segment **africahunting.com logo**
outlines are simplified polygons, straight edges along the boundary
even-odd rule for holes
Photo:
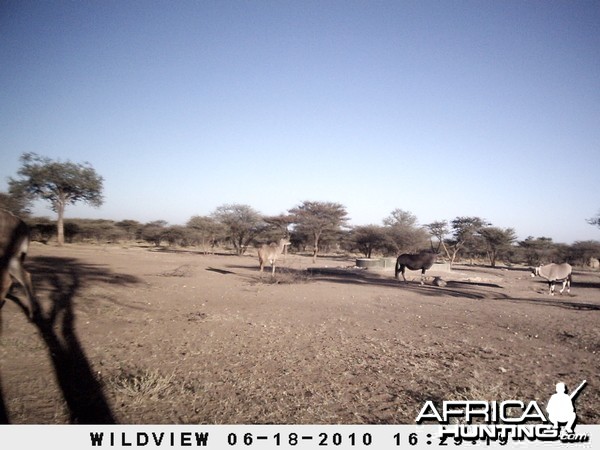
[[[568,395],[565,383],[560,382],[556,384],[556,391],[547,402],[545,414],[535,400],[526,404],[520,400],[494,401],[443,401],[440,409],[431,401],[426,401],[416,419],[417,424],[436,422],[441,425],[440,444],[444,444],[446,440],[451,439],[457,444],[467,441],[497,441],[504,444],[510,440],[518,441],[533,440],[572,442],[589,442],[589,435],[575,433],[574,428],[577,417],[573,402],[586,384],[586,379]]]

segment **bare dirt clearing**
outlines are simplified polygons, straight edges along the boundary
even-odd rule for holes
[[[447,287],[419,286],[420,272],[407,272],[408,284],[398,283],[391,272],[350,269],[355,260],[322,258],[314,265],[309,257],[289,255],[279,263],[274,283],[269,273],[259,274],[256,256],[203,255],[187,252],[154,251],[139,247],[67,245],[63,248],[33,244],[27,266],[31,272],[44,313],[32,324],[17,303],[9,301],[3,309],[3,333],[0,339],[1,406],[12,423],[118,422],[123,423],[321,423],[413,423],[425,400],[536,400],[545,406],[559,380],[573,390],[584,378],[589,381],[575,402],[580,423],[600,423],[598,382],[600,342],[600,274],[575,271],[571,295],[547,296],[548,286],[540,279],[531,279],[528,270],[457,266],[453,272],[443,274]],[[13,290],[18,298],[24,294],[19,288]]]

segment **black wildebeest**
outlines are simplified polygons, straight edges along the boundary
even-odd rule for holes
[[[567,263],[558,264],[552,263],[550,264],[544,265],[532,268],[532,277],[539,276],[546,279],[548,282],[550,290],[550,295],[554,295],[555,287],[555,282],[559,281],[563,283],[563,287],[560,291],[561,295],[567,286],[567,292],[570,293],[570,289],[572,278],[572,267]]]
[[[433,266],[437,258],[437,253],[430,251],[422,251],[417,254],[401,254],[397,259],[395,269],[395,276],[398,280],[398,274],[401,273],[404,280],[406,283],[405,272],[406,267],[411,270],[421,270],[421,285],[424,285],[424,278],[425,272]]]

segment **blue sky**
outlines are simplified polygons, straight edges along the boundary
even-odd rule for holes
[[[99,210],[83,205],[68,207],[66,216],[147,221],[162,219],[180,225],[194,215],[207,215],[225,203],[248,204],[264,214],[280,214],[308,199],[345,204],[353,225],[381,223],[396,207],[414,213],[422,224],[466,215],[483,217],[497,226],[515,228],[519,237],[548,236],[561,243],[600,238],[600,230],[585,221],[600,212],[600,2],[596,1],[138,1],[8,1],[0,3],[0,190],[6,190],[8,177],[17,174],[20,154],[31,151],[57,160],[87,161],[105,178],[105,203]],[[53,216],[46,204],[39,204],[34,213]]]

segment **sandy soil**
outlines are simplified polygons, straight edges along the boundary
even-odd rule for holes
[[[419,273],[409,273],[409,284],[397,283],[392,272],[352,269],[353,258],[322,258],[314,265],[309,257],[288,254],[273,280],[269,273],[259,274],[257,257],[161,251],[140,247],[67,245],[61,248],[33,243],[28,263],[43,311],[32,323],[17,302],[9,301],[3,309],[3,333],[0,339],[1,412],[13,423],[286,423],[290,424],[389,423],[413,423],[425,400],[535,400],[544,406],[560,380],[573,390],[584,378],[589,382],[576,399],[579,423],[600,423],[598,375],[600,371],[600,273],[575,272],[572,293],[550,297],[541,279],[532,279],[525,268],[496,268],[456,266],[452,272],[442,274],[448,286],[418,285]],[[16,288],[13,295],[24,299],[23,290]]]

